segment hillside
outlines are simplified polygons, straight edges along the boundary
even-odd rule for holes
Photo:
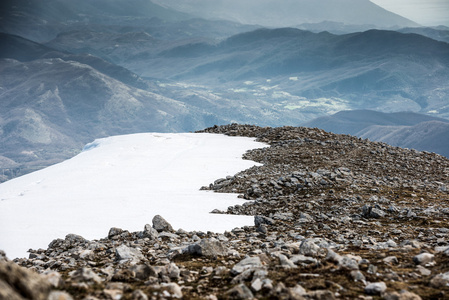
[[[318,23],[324,21],[342,22],[350,24],[356,24],[360,25],[367,24],[379,28],[416,26],[417,24],[405,18],[385,10],[371,2],[367,0],[321,0],[317,1],[297,0],[283,0],[279,1],[269,0],[220,0],[211,2],[206,0],[153,0],[161,6],[169,7],[205,18],[224,19],[235,21],[246,24],[256,24],[269,27],[289,27],[304,23]]]
[[[344,134],[348,134],[376,141],[381,141],[396,146],[434,152],[449,157],[449,145],[446,138],[449,134],[449,120],[438,118],[426,115],[407,112],[393,113],[386,113],[364,110],[356,111],[342,111],[330,116],[321,117],[303,124],[304,126],[320,128],[335,133]]]
[[[290,28],[268,29],[221,19],[199,18],[188,13],[185,7],[200,3],[205,11],[213,8],[198,0],[186,1],[175,9],[169,6],[181,4],[175,1],[162,3],[140,0],[89,1],[45,0],[37,1],[2,1],[0,13],[0,59],[1,76],[0,111],[1,181],[65,159],[80,151],[82,145],[96,138],[111,135],[150,131],[175,132],[193,131],[215,124],[237,123],[264,126],[296,125],[343,110],[369,109],[387,112],[410,111],[448,118],[449,45],[417,34],[406,34],[383,30],[371,30],[342,35],[337,35],[326,32],[316,33]],[[338,14],[357,12],[366,22],[371,14],[376,14],[378,22],[409,22],[376,7],[371,2],[350,0],[302,2],[275,2],[264,0],[253,10],[239,11],[244,14],[271,11],[273,17],[280,13],[284,4],[292,5],[291,13],[300,18],[296,5],[313,10],[322,15],[331,12]],[[378,26],[361,24],[352,17],[356,24],[348,24],[329,15],[320,23],[308,20],[300,21],[344,29],[350,28],[369,29]],[[247,0],[225,9],[231,11],[242,5],[252,5]],[[328,10],[317,9],[316,4],[325,4]],[[357,9],[342,11],[347,5]]]
[[[146,223],[141,225],[141,231],[130,231],[126,228],[113,227],[100,239],[90,240],[75,234],[53,240],[47,248],[30,250],[30,258],[4,262],[5,254],[0,252],[0,282],[11,295],[29,290],[45,299],[52,289],[52,296],[78,299],[114,297],[118,298],[248,299],[268,297],[272,299],[353,299],[369,297],[375,299],[445,299],[449,291],[448,196],[449,160],[439,155],[398,148],[385,144],[303,127],[284,127],[276,128],[236,125],[206,128],[202,133],[216,133],[234,136],[256,137],[259,142],[268,143],[269,147],[249,151],[243,157],[262,164],[230,176],[212,181],[203,190],[239,193],[242,203],[225,209],[213,211],[217,221],[220,214],[252,216],[254,226],[239,227],[225,232],[188,231],[174,227],[161,216],[148,214]],[[120,204],[112,200],[102,211],[106,212]],[[175,205],[172,210],[182,209],[178,220],[186,217],[183,208]],[[138,205],[136,213],[148,208]],[[107,217],[106,213],[99,213],[98,218]],[[10,284],[15,277],[20,284]],[[40,289],[32,288],[38,282]],[[39,275],[23,268],[35,270]]]
[[[311,111],[307,104],[314,100],[316,109],[326,110],[326,100],[337,102],[349,109],[374,109],[390,112],[398,111],[435,112],[441,117],[448,117],[447,106],[444,105],[448,91],[445,83],[449,75],[449,44],[433,40],[419,35],[375,30],[339,36],[323,32],[318,34],[289,28],[281,29],[262,29],[234,36],[216,45],[201,43],[181,46],[161,53],[137,65],[132,63],[126,67],[143,76],[166,78],[210,86],[227,95],[238,94],[247,98],[256,96],[277,105],[298,109],[298,113]],[[344,110],[332,103],[335,111]]]
[[[128,1],[118,0],[99,0],[95,1],[83,0],[75,2],[66,0],[44,0],[40,1],[14,0],[6,0],[1,3],[0,17],[3,19],[0,25],[0,32],[5,32],[11,34],[18,35],[31,40],[39,42],[44,42],[53,38],[59,33],[75,26],[91,24],[111,26],[123,25],[122,26],[138,23],[143,24],[156,17],[167,21],[177,21],[189,19],[192,16],[170,9],[164,8],[150,1],[142,0],[132,0]]]

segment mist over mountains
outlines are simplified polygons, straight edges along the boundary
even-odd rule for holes
[[[416,26],[417,24],[405,18],[390,12],[367,0],[324,0],[318,1],[296,0],[285,0],[281,1],[269,0],[219,0],[215,1],[201,0],[154,0],[154,2],[162,6],[178,9],[203,18],[208,18],[225,19],[247,24],[256,24],[271,27],[289,27],[298,25],[304,23],[319,23],[324,21],[341,22],[354,25],[369,24],[378,28],[399,27]]]
[[[252,1],[227,1],[214,2],[213,6],[201,0],[184,1],[108,0],[91,1],[45,0],[37,2],[8,0],[1,3],[0,18],[0,115],[0,180],[65,159],[80,151],[83,145],[98,137],[147,131],[178,132],[198,130],[209,126],[234,122],[266,126],[299,125],[317,118],[344,110],[369,109],[385,112],[410,111],[448,118],[449,45],[446,41],[447,29],[408,28],[398,31],[376,30],[372,28],[416,26],[413,22],[386,11],[368,1],[341,0],[337,1],[261,1],[250,9],[241,9]],[[277,20],[311,31],[294,28],[262,28]],[[351,15],[356,10],[359,16]]]

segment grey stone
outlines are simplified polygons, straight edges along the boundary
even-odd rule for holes
[[[380,295],[386,291],[387,287],[385,283],[383,282],[375,282],[377,283],[372,283],[368,284],[365,288],[365,293],[369,295]]]
[[[387,264],[396,265],[400,262],[399,261],[396,256],[390,256],[383,259],[383,261]]]
[[[141,280],[146,280],[151,276],[155,277],[157,276],[156,271],[152,267],[145,264],[140,264],[138,265],[134,265],[130,267],[130,270],[134,272],[135,273],[135,277]]]
[[[365,275],[364,277],[363,273],[358,270],[352,270],[350,274],[354,281],[365,282],[366,280]]]
[[[251,291],[247,286],[242,283],[241,283],[230,289],[224,294],[227,296],[236,299],[251,299],[254,297]]]
[[[13,262],[0,261],[0,299],[33,299],[46,300],[50,292],[51,284],[43,277],[29,270],[19,266]]]
[[[295,287],[291,288],[290,289],[290,296],[294,299],[300,299],[304,296],[308,294],[307,293],[306,291],[301,285],[297,284]]]
[[[178,284],[174,283],[164,283],[161,285],[163,290],[167,292],[168,294],[167,296],[175,298],[179,298],[179,299],[183,297],[182,289],[181,288]]]
[[[431,271],[420,265],[418,265],[417,268],[418,272],[422,275],[424,276],[428,276],[431,275]]]
[[[228,254],[228,250],[220,241],[213,239],[204,239],[199,242],[201,243],[191,245],[186,249],[187,253],[201,255],[209,257],[227,256]]]
[[[433,277],[431,281],[430,280],[430,285],[435,288],[441,288],[448,287],[449,285],[449,272],[445,272],[447,273],[437,275]]]
[[[5,252],[1,250],[0,251],[0,261],[8,261],[8,259]]]
[[[162,216],[158,215],[156,215],[152,220],[153,228],[157,230],[159,232],[165,231],[169,232],[173,232],[174,231],[172,227]]]
[[[177,280],[180,276],[180,270],[178,266],[174,263],[169,263],[171,264],[167,265],[167,273],[169,278],[175,280]]]
[[[121,234],[122,232],[123,234],[123,230],[119,228],[115,227],[111,227],[113,228],[110,228],[108,235],[109,240],[110,239]]]
[[[144,227],[143,236],[146,237],[147,237],[152,240],[157,239],[159,235],[157,230],[152,227],[151,225],[147,224]]]
[[[69,234],[65,236],[65,241],[69,243],[70,247],[71,246],[82,243],[89,242],[81,236],[79,235],[73,234]]]
[[[425,265],[429,263],[433,262],[434,258],[434,255],[429,253],[422,253],[418,255],[416,255],[413,259],[413,261],[416,263],[414,264]]]
[[[315,257],[319,255],[320,253],[320,247],[317,245],[311,240],[306,240],[302,241],[299,247],[299,254],[301,254],[307,256]]]
[[[253,280],[251,284],[251,289],[256,292],[258,292],[263,289],[262,288],[263,284],[261,279],[259,278],[257,278]]]
[[[286,256],[282,254],[280,254],[278,255],[279,261],[281,266],[285,268],[296,268],[297,266]]]
[[[295,264],[315,264],[318,262],[315,258],[302,255],[294,255],[289,259]]]
[[[79,269],[69,273],[70,277],[74,280],[83,282],[88,281],[97,283],[101,283],[102,281],[101,277],[95,273],[92,269],[85,267]]]
[[[116,248],[116,260],[120,263],[130,262],[134,264],[139,262],[142,260],[144,260],[144,256],[142,255],[141,251],[135,248],[131,248],[126,246],[127,245],[120,245],[120,246]]]
[[[244,259],[238,263],[231,269],[231,273],[235,275],[244,272],[245,270],[262,267],[262,263],[259,257],[255,256],[256,257],[248,257]]]
[[[254,219],[255,226],[258,227],[261,225],[265,224],[266,225],[273,225],[275,224],[275,220],[272,219],[267,217],[258,215],[259,216],[255,216]]]
[[[389,293],[384,296],[384,299],[387,300],[421,300],[422,298],[418,295],[414,293],[407,291],[401,291],[400,293],[396,292]]]
[[[343,256],[339,263],[339,266],[344,269],[349,270],[358,270],[359,268],[358,262],[354,259],[350,257],[346,256]]]
[[[381,218],[386,216],[386,213],[382,210],[380,208],[374,207],[368,205],[364,205],[362,208],[362,215],[367,218]]]

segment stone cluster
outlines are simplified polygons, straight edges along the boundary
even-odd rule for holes
[[[270,147],[248,151],[244,157],[264,164],[216,181],[201,189],[238,193],[243,202],[224,211],[214,210],[213,213],[254,215],[254,226],[234,229],[225,233],[190,232],[174,228],[158,215],[139,232],[129,232],[125,229],[111,228],[105,239],[90,241],[74,234],[53,241],[47,249],[31,250],[29,258],[10,261],[0,252],[0,299],[137,299],[434,299],[449,299],[449,160],[436,154],[398,148],[353,137],[328,133],[318,129],[295,127],[269,128],[234,124],[209,128],[202,132],[255,137]]]

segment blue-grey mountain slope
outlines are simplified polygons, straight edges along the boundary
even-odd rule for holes
[[[381,141],[396,146],[428,151],[433,152],[449,157],[449,120],[426,115],[407,112],[391,113],[385,113],[374,111],[362,110],[356,111],[342,111],[330,116],[321,117],[303,124],[304,126],[320,128],[330,132],[345,134],[349,134],[376,141]]]
[[[306,0],[217,0],[213,1],[203,0],[152,0],[162,6],[168,7],[192,14],[205,18],[225,19],[247,24],[255,24],[272,27],[287,27],[298,25],[304,23],[318,23],[324,21],[343,22],[349,24],[369,24],[376,28],[417,26],[417,24],[405,18],[390,12],[367,0],[316,0],[312,1]]]
[[[41,0],[37,1],[19,0],[3,0],[0,5],[0,16],[2,20],[0,23],[0,31],[22,36],[31,40],[42,42],[47,41],[54,37],[59,33],[71,26],[92,24],[114,26],[134,25],[138,24],[142,25],[148,23],[151,18],[158,18],[170,22],[190,19],[192,16],[168,8],[164,8],[148,0],[94,0],[96,1],[84,0],[75,1],[67,0]]]
[[[449,157],[449,123],[446,121],[426,121],[413,126],[385,126],[373,125],[359,132],[357,136],[375,141],[382,141],[394,146],[417,149],[417,150],[433,152]]]
[[[272,95],[270,91],[279,90],[295,96],[309,99],[326,98],[336,98],[345,100],[348,109],[375,109],[387,112],[407,110],[418,112],[434,112],[443,117],[449,117],[449,108],[446,104],[449,93],[447,82],[449,75],[449,44],[415,34],[404,34],[392,31],[374,30],[344,35],[335,35],[324,32],[318,34],[291,28],[282,29],[262,29],[233,36],[218,44],[200,43],[180,46],[148,58],[139,64],[131,63],[126,67],[143,76],[158,78],[166,78],[211,86],[225,86],[243,89],[247,80],[265,88],[257,94],[266,94],[266,100]]]

